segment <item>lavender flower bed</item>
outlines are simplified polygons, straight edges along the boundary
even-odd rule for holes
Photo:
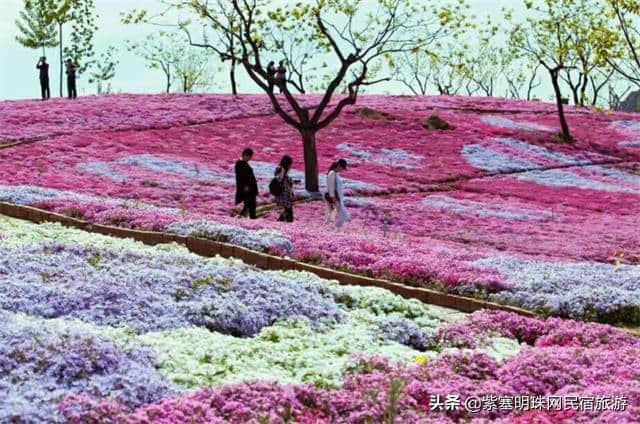
[[[623,322],[640,324],[640,267],[622,264],[618,265],[595,263],[560,263],[528,260],[506,257],[494,257],[473,262],[479,266],[496,270],[506,276],[508,283],[512,285],[511,289],[489,295],[491,300],[508,303],[528,309],[546,311],[560,316],[607,322]]]
[[[226,242],[245,247],[255,250],[268,252],[273,249],[287,254],[292,255],[294,251],[294,247],[290,240],[278,231],[266,229],[251,231],[239,227],[207,221],[199,221],[197,222],[177,222],[170,225],[166,228],[167,232],[178,234],[184,236],[189,236],[209,239],[222,242]]]
[[[65,422],[58,410],[57,403],[72,393],[80,393],[99,398],[110,398],[131,407],[135,407],[157,401],[176,392],[158,373],[152,363],[152,352],[147,349],[135,348],[122,349],[106,338],[58,323],[46,325],[0,311],[0,406],[0,422]]]
[[[232,264],[214,260],[206,261],[184,256],[151,255],[128,251],[73,246],[64,244],[48,244],[22,249],[0,248],[0,305],[2,309],[48,318],[74,318],[104,326],[127,327],[139,333],[193,326],[203,326],[212,330],[244,337],[253,335],[278,320],[308,318],[318,328],[341,320],[342,312],[333,299],[340,295],[319,284],[299,284],[273,275],[256,272],[239,263]]]

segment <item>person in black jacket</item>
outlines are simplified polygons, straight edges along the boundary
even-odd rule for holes
[[[276,68],[275,81],[276,85],[279,87],[280,93],[283,93],[285,88],[286,82],[286,69],[285,64],[283,59],[279,63],[278,67]]]
[[[269,91],[272,91],[274,86],[275,81],[276,69],[274,61],[270,61],[267,67],[267,73],[268,87]]]
[[[235,203],[238,204],[243,202],[244,204],[241,215],[245,215],[248,214],[251,219],[256,219],[256,199],[258,192],[257,182],[252,169],[248,162],[253,158],[253,150],[247,147],[242,153],[242,159],[235,162],[236,194]]]
[[[46,57],[42,56],[36,66],[39,71],[39,76],[41,91],[42,101],[50,98],[49,74],[48,73],[49,69],[49,65],[46,61]]]
[[[76,70],[77,66],[70,58],[66,62],[67,85],[68,93],[68,98],[73,99],[77,98],[76,81]]]

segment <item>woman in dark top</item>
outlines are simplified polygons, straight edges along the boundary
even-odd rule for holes
[[[283,211],[277,221],[293,222],[293,181],[288,174],[292,164],[292,157],[286,155],[281,158],[280,165],[275,170],[275,176],[278,180],[282,188],[280,195],[276,196],[276,204],[281,207]]]

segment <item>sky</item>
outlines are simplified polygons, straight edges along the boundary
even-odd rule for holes
[[[158,29],[147,25],[127,25],[120,23],[121,13],[129,11],[133,8],[157,10],[158,0],[95,0],[98,28],[94,40],[95,49],[98,54],[111,45],[119,49],[117,56],[119,62],[112,85],[112,92],[145,93],[158,93],[164,89],[164,77],[161,71],[147,69],[143,59],[127,51],[124,47],[127,40],[140,41],[148,34]],[[23,7],[23,0],[0,0],[0,64],[0,100],[38,98],[40,93],[37,71],[35,67],[41,52],[21,46],[15,39],[18,32],[15,21]],[[516,9],[516,14],[523,13],[519,0],[469,0],[473,13],[484,14],[495,10],[497,15],[501,7],[506,6]],[[58,52],[56,48],[47,50],[47,55],[50,66],[51,94],[55,96],[59,95],[59,67],[56,59]],[[405,94],[407,90],[397,83],[385,83],[368,88],[367,93],[380,93]],[[79,95],[96,94],[96,86],[89,84],[85,75],[77,81]],[[226,70],[218,74],[219,81],[215,81],[213,90],[219,92],[229,92]],[[239,92],[258,92],[257,88],[247,77],[239,76]]]

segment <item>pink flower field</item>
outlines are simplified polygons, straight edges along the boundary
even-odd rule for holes
[[[266,187],[282,154],[293,156],[294,178],[304,179],[301,140],[294,130],[285,125],[262,96],[182,95],[85,97],[76,102],[0,102],[0,142],[16,140],[37,141],[0,150],[0,200],[39,207],[102,223],[215,238],[336,268],[501,302],[557,316],[640,325],[640,119],[624,113],[608,114],[568,107],[568,118],[576,143],[564,145],[553,140],[558,125],[553,104],[459,97],[364,96],[317,136],[321,172],[336,158],[345,157],[350,165],[344,176],[351,219],[340,232],[323,224],[324,202],[306,201],[295,205],[293,224],[276,223],[277,211],[268,211],[257,221],[235,218],[233,164],[244,147],[251,146],[256,151],[252,165],[260,183],[262,205],[274,203]],[[452,130],[427,130],[421,121],[434,113],[456,127]],[[389,118],[375,121],[358,113],[363,106],[385,113]],[[295,192],[299,200],[309,197],[300,183]],[[310,95],[304,100],[313,105],[319,98]]]

